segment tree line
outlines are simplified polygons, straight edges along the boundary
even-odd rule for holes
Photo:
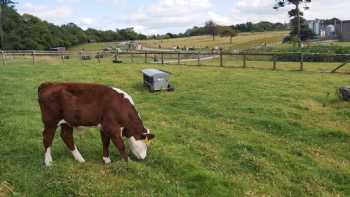
[[[216,35],[223,36],[228,36],[232,38],[240,32],[255,32],[278,31],[283,31],[288,30],[289,26],[288,24],[278,23],[273,23],[265,21],[256,23],[249,22],[235,25],[227,26],[218,25],[214,22],[210,20],[206,22],[203,26],[195,26],[192,28],[188,29],[183,33],[174,34],[172,33],[167,33],[163,35],[153,35],[149,38],[156,39],[161,39],[176,38],[193,36],[208,35],[213,35],[214,40]]]
[[[59,26],[40,19],[40,18],[27,14],[20,15],[15,9],[13,1],[5,0],[1,0],[1,31],[3,32],[0,44],[1,49],[12,50],[22,50],[26,49],[47,50],[56,47],[68,47],[83,43],[92,42],[103,42],[129,40],[142,40],[147,38],[145,35],[135,32],[133,28],[118,29],[114,31],[109,30],[107,31],[103,31],[90,28],[86,30],[84,30],[74,23],[70,23]]]
[[[203,35],[212,35],[213,41],[216,35],[231,37],[231,43],[233,37],[240,32],[251,32],[278,31],[291,29],[290,34],[284,41],[300,40],[298,42],[314,38],[314,35],[307,26],[306,22],[302,17],[304,13],[299,10],[299,5],[304,4],[304,8],[309,8],[305,5],[312,0],[274,0],[276,3],[275,9],[290,4],[295,5],[295,9],[290,10],[289,13],[291,20],[290,24],[274,23],[265,21],[257,23],[246,22],[246,23],[228,26],[217,25],[212,21],[207,21],[202,27],[195,26],[182,33],[177,34],[169,33],[162,35],[156,35],[148,36],[135,32],[133,28],[129,28],[104,31],[91,28],[84,30],[74,23],[70,23],[59,26],[40,19],[40,18],[27,14],[20,15],[14,8],[15,3],[11,0],[0,0],[1,7],[0,12],[0,30],[1,40],[0,45],[1,49],[12,49],[19,50],[24,49],[45,50],[57,47],[69,47],[83,43],[94,42],[103,42],[133,40],[154,39],[162,39]]]

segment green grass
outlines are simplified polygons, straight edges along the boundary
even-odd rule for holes
[[[287,32],[258,32],[254,33],[241,33],[237,36],[233,38],[231,45],[230,41],[230,37],[224,37],[216,36],[214,41],[212,40],[212,36],[197,36],[181,38],[170,39],[158,40],[150,40],[142,41],[146,47],[154,48],[158,48],[160,44],[161,48],[170,48],[178,46],[181,48],[183,47],[204,48],[208,48],[210,49],[216,47],[221,47],[227,50],[238,49],[244,49],[258,46],[266,44],[272,44],[281,42],[283,38],[287,35]]]
[[[221,47],[227,50],[238,49],[245,49],[258,46],[261,46],[265,44],[265,41],[268,44],[273,44],[280,43],[282,39],[286,36],[288,32],[267,32],[245,33],[241,33],[237,36],[233,38],[232,45],[229,37],[224,37],[216,36],[214,42],[211,36],[197,36],[181,38],[170,39],[156,40],[149,40],[141,41],[145,47],[152,48],[158,48],[160,44],[161,48],[170,48],[178,46],[182,48],[183,47],[191,47],[204,49],[208,47],[207,51],[215,47]],[[82,49],[96,51],[101,50],[108,47],[118,48],[122,47],[116,42],[102,42],[100,43],[89,43],[75,46],[69,49],[71,51],[78,51]]]
[[[349,76],[341,74],[336,75],[309,72],[275,71],[260,69],[240,69],[132,64],[122,64],[114,65],[107,62],[96,64],[92,62],[83,65],[73,60],[63,65],[56,60],[43,59],[35,65],[15,59],[0,69],[0,195],[43,196],[238,196],[350,196],[350,104],[338,100],[334,93],[337,87],[350,83]],[[54,166],[47,168],[43,166],[42,127],[37,99],[37,86],[44,81],[73,81],[98,83],[116,86],[128,92],[133,98],[146,126],[152,129],[156,135],[145,161],[133,161],[126,163],[122,161],[115,147],[111,146],[112,165],[102,165],[102,148],[98,130],[91,129],[75,136],[76,143],[87,162],[81,165],[74,160],[60,138],[57,131],[53,146]],[[150,93],[143,88],[140,70],[147,67],[156,67],[172,72],[171,81],[177,87],[175,92]]]

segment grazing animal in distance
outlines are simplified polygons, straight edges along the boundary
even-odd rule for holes
[[[132,98],[125,92],[116,88],[97,84],[75,83],[52,83],[48,82],[40,85],[38,89],[38,100],[40,107],[44,128],[43,132],[44,158],[45,165],[48,166],[52,164],[51,147],[52,143],[57,127],[61,127],[61,137],[71,152],[76,161],[82,162],[86,162],[75,145],[73,137],[73,128],[84,127],[95,127],[100,128],[100,133],[103,146],[103,160],[106,164],[111,162],[108,148],[111,140],[119,151],[122,158],[128,162],[128,157],[122,137],[128,138],[131,151],[137,159],[145,159],[147,152],[147,141],[155,137],[149,130],[145,128],[141,119],[135,108]]]

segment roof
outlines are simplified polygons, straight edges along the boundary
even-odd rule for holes
[[[163,71],[157,70],[159,69],[150,68],[148,69],[144,69],[142,70],[143,74],[148,75],[146,76],[161,77],[168,77],[169,75],[169,73]]]

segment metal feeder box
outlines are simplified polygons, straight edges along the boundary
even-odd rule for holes
[[[174,88],[169,82],[169,78],[170,74],[167,72],[162,71],[157,69],[146,69],[142,70],[143,75],[144,85],[148,87],[150,91],[154,92],[155,91],[165,90],[172,91],[174,90]]]

